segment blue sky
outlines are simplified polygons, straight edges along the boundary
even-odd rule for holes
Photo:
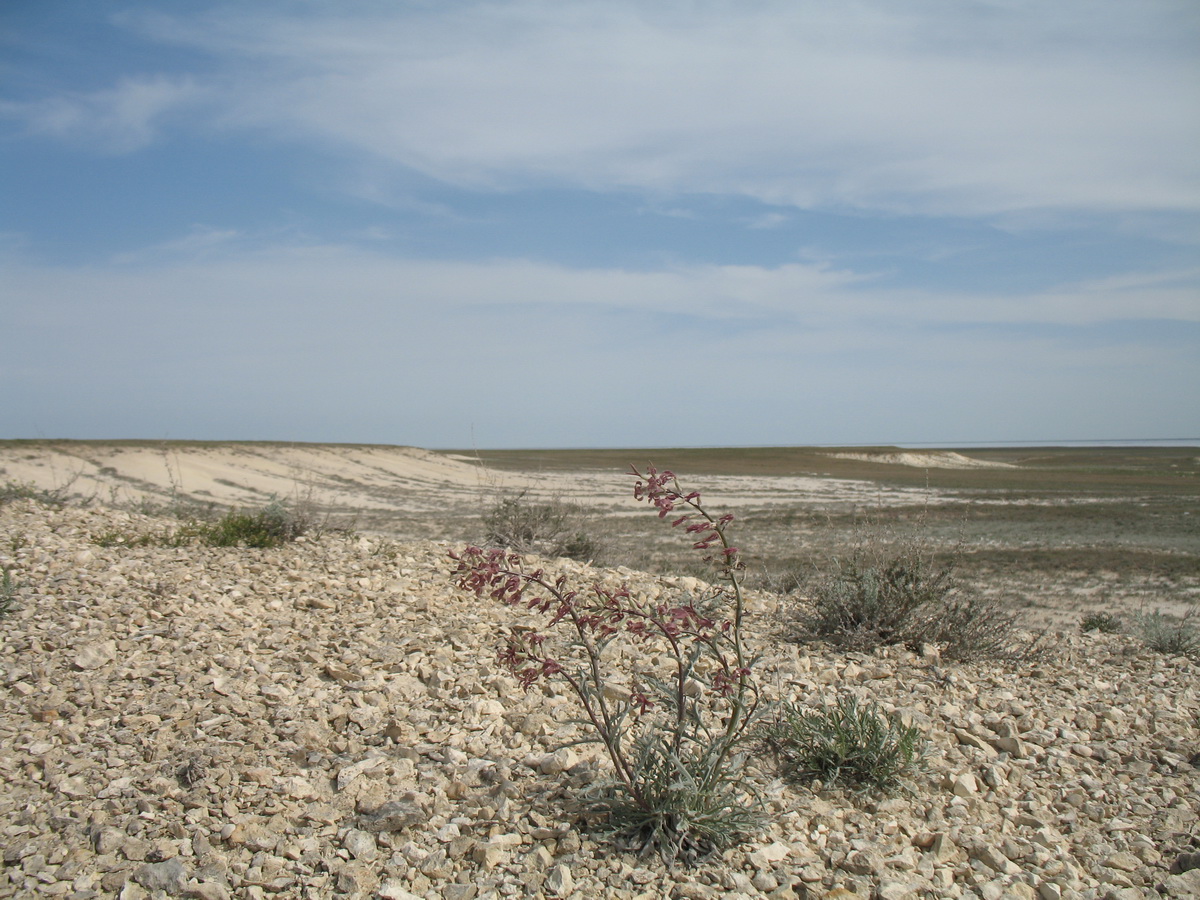
[[[436,447],[518,447],[1011,442],[1198,438],[1200,426],[1200,6],[1192,0],[774,0],[425,2],[88,3],[8,0],[0,9],[0,356],[0,437],[149,438],[380,442]]]

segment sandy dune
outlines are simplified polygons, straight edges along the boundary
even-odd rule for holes
[[[51,490],[67,487],[72,494],[130,501],[178,496],[232,505],[258,503],[271,496],[284,498],[310,494],[328,494],[337,498],[336,506],[406,508],[405,498],[436,492],[476,492],[486,484],[487,474],[475,463],[411,447],[236,443],[154,446],[65,442],[17,448],[0,448],[0,475],[7,480],[29,483]]]
[[[901,465],[919,468],[966,469],[977,468],[1016,468],[1008,463],[975,459],[953,451],[936,451],[930,452],[876,453],[835,453],[830,455],[837,458],[887,464]]]

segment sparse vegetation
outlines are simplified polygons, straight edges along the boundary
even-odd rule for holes
[[[243,546],[261,548],[275,547],[294,540],[309,531],[313,523],[307,512],[288,505],[275,499],[257,511],[232,511],[209,523],[194,523],[179,530],[175,538],[195,538],[206,544],[219,547]]]
[[[1133,619],[1133,631],[1146,646],[1155,651],[1163,654],[1193,657],[1200,657],[1200,633],[1192,620],[1192,616],[1173,616],[1160,611],[1138,613]]]
[[[93,543],[102,547],[138,547],[159,546],[171,543],[170,539],[163,535],[125,532],[114,529],[110,529],[93,536]]]
[[[22,482],[8,481],[0,487],[0,506],[22,500],[30,500],[46,506],[61,506],[65,504],[67,499],[67,488],[43,489],[31,482]]]
[[[534,553],[551,557],[566,557],[584,561],[594,561],[600,554],[599,542],[586,531],[584,510],[579,505],[558,499],[543,501],[531,500],[524,491],[518,494],[500,497],[484,514],[485,540],[489,545],[513,550],[519,553]]]
[[[9,570],[5,568],[0,579],[0,619],[8,616],[15,608],[18,586],[17,582],[13,579]]]
[[[244,546],[258,548],[276,547],[293,541],[305,534],[322,532],[325,523],[318,523],[310,504],[284,502],[273,498],[267,505],[257,510],[232,510],[209,520],[192,518],[173,530],[156,533],[125,532],[111,529],[93,537],[93,542],[102,547],[182,546],[195,542],[216,547]]]
[[[945,561],[939,561],[919,522],[909,534],[870,526],[869,522],[859,530],[849,553],[801,583],[801,592],[810,594],[808,603],[800,606],[797,619],[801,637],[828,641],[839,648],[868,651],[880,646],[900,644],[918,652],[924,645],[937,646],[944,658],[959,660],[1025,654],[1030,646],[1019,646],[1016,615],[994,600],[969,594],[954,578],[958,549]]]
[[[544,679],[564,680],[581,704],[585,718],[612,764],[612,776],[584,798],[618,845],[643,851],[655,850],[668,860],[698,861],[753,831],[759,820],[758,805],[745,780],[746,754],[760,700],[743,634],[742,566],[738,549],[729,543],[726,531],[734,516],[713,517],[702,505],[698,491],[685,493],[671,472],[649,468],[645,476],[636,471],[635,499],[648,501],[676,527],[685,526],[689,544],[709,562],[719,586],[699,598],[683,590],[653,598],[602,582],[573,586],[571,577],[525,570],[519,553],[468,547],[453,556],[458,585],[478,597],[488,597],[547,616],[546,634],[525,626],[512,631],[499,656],[526,688]]]
[[[1120,617],[1108,612],[1097,612],[1085,615],[1081,620],[1080,627],[1083,632],[1098,632],[1106,634],[1118,634],[1124,630],[1124,624]]]
[[[859,789],[887,790],[896,786],[904,775],[913,769],[921,755],[923,736],[915,727],[902,724],[896,716],[883,712],[876,703],[862,704],[853,694],[843,693],[831,704],[813,708],[800,708],[787,703],[777,711],[775,720],[763,729],[764,744],[779,762],[784,777],[793,782],[807,783],[815,779]]]

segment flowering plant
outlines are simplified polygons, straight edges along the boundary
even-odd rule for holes
[[[691,536],[693,547],[716,565],[718,583],[699,596],[684,591],[652,597],[622,586],[573,585],[568,575],[551,576],[542,568],[526,571],[521,556],[508,550],[471,547],[455,554],[457,584],[477,595],[524,607],[547,618],[544,630],[518,629],[509,634],[499,657],[527,689],[546,678],[562,678],[579,699],[586,720],[614,767],[613,777],[592,797],[596,808],[608,816],[609,830],[629,847],[656,848],[668,858],[697,859],[755,828],[759,817],[743,777],[746,744],[760,699],[742,634],[744,603],[740,552],[726,538],[732,515],[713,516],[703,507],[699,492],[684,492],[673,473],[649,467],[645,475],[633,468],[635,498],[653,504],[659,516]],[[556,628],[567,632],[567,644],[548,639]]]

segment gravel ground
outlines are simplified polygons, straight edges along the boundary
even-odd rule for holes
[[[758,672],[769,697],[811,704],[842,690],[872,699],[921,729],[929,740],[923,768],[894,796],[875,797],[780,782],[767,758],[753,777],[769,811],[768,827],[745,844],[693,869],[616,852],[571,818],[569,798],[597,776],[602,761],[587,749],[561,747],[577,736],[574,699],[546,684],[526,693],[495,663],[496,634],[521,614],[484,605],[452,587],[447,544],[332,535],[265,550],[96,544],[97,536],[160,534],[170,522],[100,506],[55,508],[20,500],[0,508],[0,562],[16,586],[14,609],[0,621],[0,765],[6,788],[0,799],[0,897],[364,897],[468,900],[499,897],[732,898],[1016,898],[1200,898],[1200,664],[1154,654],[1122,636],[1061,632],[1052,654],[1034,664],[954,664],[908,653],[840,654],[780,641],[778,601],[769,593],[752,597],[750,644],[764,655]],[[568,574],[630,586],[635,592],[687,591],[695,582],[556,562]]]

